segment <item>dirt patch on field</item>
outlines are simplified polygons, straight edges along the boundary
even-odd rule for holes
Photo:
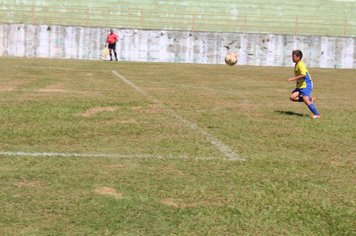
[[[44,88],[42,89],[36,90],[37,92],[50,93],[65,93],[70,91],[67,90],[60,89],[48,88]]]
[[[131,108],[132,111],[140,113],[151,114],[155,114],[163,112],[163,110],[161,106],[162,105],[156,104],[152,104],[147,107],[137,106]]]
[[[353,159],[347,159],[343,157],[337,156],[336,157],[332,157],[330,161],[330,164],[335,167],[341,167],[354,166],[356,163]]]
[[[230,204],[228,200],[224,198],[218,198],[210,200],[199,200],[194,202],[188,203],[181,201],[183,200],[177,199],[167,198],[163,200],[162,199],[161,203],[168,206],[176,208],[184,209],[188,208],[203,207],[215,207],[226,206]]]
[[[107,170],[116,170],[124,168],[124,165],[120,164],[107,164],[109,165],[104,165],[104,169]]]
[[[162,108],[161,105],[157,104],[151,104],[146,111],[148,114],[153,114],[160,113],[162,112]]]
[[[5,92],[17,90],[19,87],[27,83],[28,81],[29,80],[24,80],[20,79],[22,80],[14,80],[8,81],[2,84],[0,84],[0,92]]]
[[[95,108],[91,108],[82,113],[79,113],[78,116],[89,117],[94,115],[98,113],[105,112],[112,112],[117,110],[119,108],[115,107],[93,107]]]
[[[71,92],[71,91],[64,89],[63,90],[63,85],[61,83],[58,83],[54,84],[48,85],[39,89],[35,90],[35,92],[50,93],[66,93]]]
[[[186,209],[187,208],[193,208],[199,205],[195,203],[182,203],[174,199],[168,198],[163,200],[162,199],[161,203],[168,206],[176,208]]]
[[[7,92],[15,90],[15,87],[7,86],[1,86],[0,88],[0,92]]]
[[[239,109],[242,111],[248,112],[252,111],[256,109],[256,106],[252,104],[250,104],[244,103],[246,104],[241,104],[239,105]]]
[[[99,187],[95,189],[95,193],[101,195],[110,196],[115,198],[119,198],[118,199],[123,197],[123,194],[117,191],[113,188],[107,187]]]
[[[15,184],[17,187],[21,188],[25,187],[30,188],[38,188],[43,186],[43,183],[39,181],[30,181],[23,179],[25,180],[22,180]]]
[[[91,91],[81,90],[83,89],[78,90],[66,88],[67,85],[68,87],[68,84],[64,83],[58,83],[56,84],[52,84],[42,88],[35,90],[35,92],[46,93],[66,93],[72,95],[72,94],[87,95],[93,96],[95,95],[99,95],[102,94],[95,91]]]
[[[159,173],[164,175],[179,176],[184,176],[185,174],[184,172],[175,168],[167,166],[163,166],[165,167],[160,167],[158,170]]]
[[[129,124],[129,125],[132,124],[138,124],[138,121],[132,118],[128,118],[130,119],[118,119],[106,121],[103,122],[103,125],[108,126],[122,125]]]

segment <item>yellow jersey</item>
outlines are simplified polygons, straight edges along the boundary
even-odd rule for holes
[[[305,77],[301,79],[297,80],[296,88],[312,88],[312,82],[311,77],[305,64],[303,61],[299,61],[295,66],[294,71],[295,76],[304,75],[305,75]]]

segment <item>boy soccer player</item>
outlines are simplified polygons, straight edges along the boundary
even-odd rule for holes
[[[314,98],[310,96],[313,89],[313,83],[311,79],[311,77],[306,66],[302,60],[303,55],[302,51],[298,50],[294,50],[292,53],[292,59],[295,64],[294,72],[295,76],[296,77],[290,78],[289,77],[288,81],[297,81],[296,87],[297,88],[292,91],[291,97],[290,95],[290,100],[294,102],[303,102],[308,106],[309,110],[313,113],[311,116],[313,119],[318,118],[320,118],[320,114],[316,108],[314,104],[315,98]]]

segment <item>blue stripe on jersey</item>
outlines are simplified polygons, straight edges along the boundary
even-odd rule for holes
[[[307,71],[306,77],[305,75],[304,80],[306,84],[307,88],[311,88],[312,90],[313,86],[313,83],[308,72]]]

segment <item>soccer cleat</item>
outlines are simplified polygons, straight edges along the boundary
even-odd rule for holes
[[[316,119],[322,117],[320,115],[316,115],[315,114],[311,115],[312,120],[313,119]]]

